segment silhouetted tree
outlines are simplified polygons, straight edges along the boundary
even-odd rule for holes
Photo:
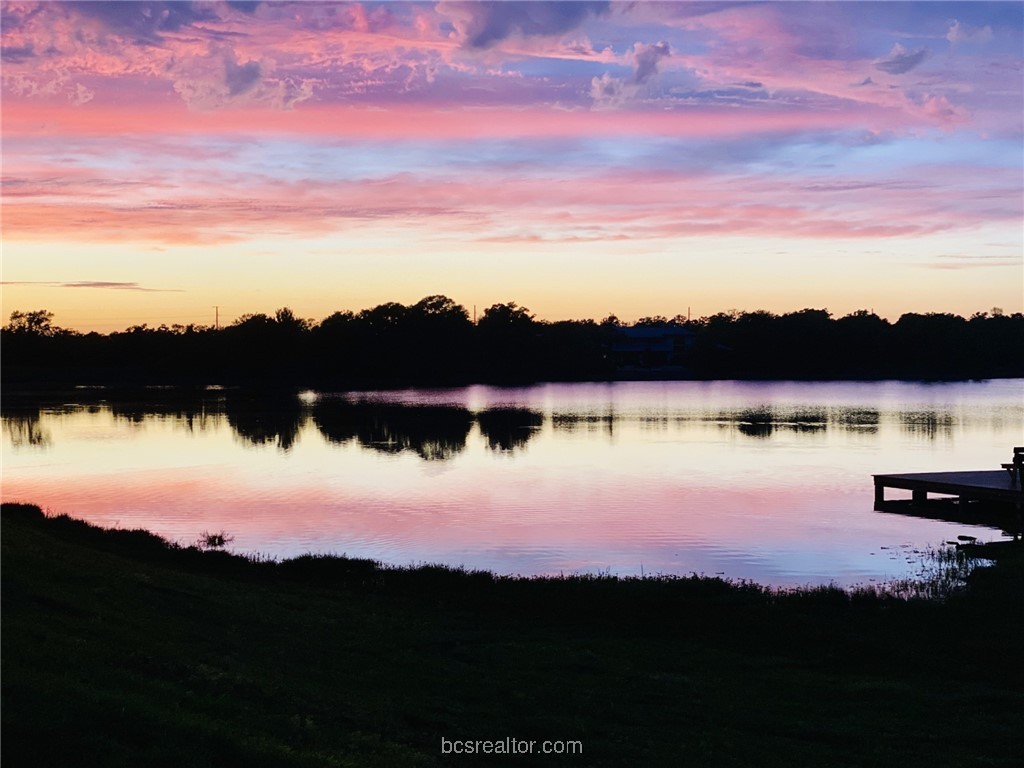
[[[398,331],[409,314],[409,310],[406,306],[396,302],[387,302],[371,308],[362,310],[358,315],[358,319],[372,332],[378,334],[383,338],[385,334]]]
[[[499,333],[517,332],[532,329],[535,322],[534,315],[525,307],[518,306],[515,302],[495,304],[485,309],[478,323],[479,327],[491,333]]]
[[[967,371],[966,359],[969,355],[965,345],[967,338],[967,321],[961,317],[945,313],[930,313],[924,314],[908,313],[901,316],[893,328],[895,341],[900,353],[896,363],[900,375],[928,378],[965,375]]]
[[[30,335],[44,337],[49,337],[69,332],[64,329],[53,326],[52,322],[54,314],[47,310],[38,310],[26,312],[16,310],[11,313],[8,325],[3,328],[4,332],[17,335]]]
[[[291,309],[287,307],[277,309],[274,316],[274,320],[278,329],[285,334],[300,334],[310,330],[313,324],[310,320],[298,318]]]
[[[360,324],[354,312],[346,310],[332,313],[311,329],[311,367],[317,379],[336,382],[354,379],[354,371],[359,362],[355,357],[360,335]]]
[[[54,366],[74,365],[74,341],[79,334],[53,324],[54,313],[42,309],[27,312],[16,310],[10,314],[9,323],[2,328],[4,366],[5,374],[11,371],[33,378],[40,376],[38,372]]]
[[[432,322],[448,324],[462,328],[469,321],[469,314],[465,307],[458,304],[448,297],[441,295],[431,295],[422,299],[410,308],[410,314],[414,316],[427,319]]]
[[[839,319],[835,324],[836,349],[832,352],[834,358],[838,357],[837,369],[858,371],[860,377],[872,377],[884,371],[891,370],[891,323],[868,310],[858,310]]]
[[[537,369],[531,353],[537,333],[537,323],[528,309],[513,302],[495,304],[485,309],[477,324],[478,336],[481,345],[480,358],[488,378],[506,381],[530,381],[536,376]]]
[[[242,315],[222,331],[219,339],[220,353],[227,366],[253,383],[269,385],[303,381],[309,374],[311,359],[310,341],[312,322],[297,317],[290,308],[284,307],[275,311],[273,316],[260,313]]]
[[[658,326],[667,325],[671,322],[665,316],[659,315],[655,315],[653,316],[648,316],[642,317],[636,321],[635,326]]]
[[[406,362],[410,380],[418,380],[430,383],[447,383],[464,379],[470,368],[469,346],[473,327],[466,309],[444,295],[430,295],[410,307],[407,318],[409,343]]]

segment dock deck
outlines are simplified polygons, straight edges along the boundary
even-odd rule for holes
[[[910,489],[914,503],[927,501],[929,493],[955,496],[963,500],[973,500],[1003,502],[1017,505],[1019,509],[1024,502],[1024,490],[1019,483],[1014,482],[1006,470],[988,470],[984,471],[935,472],[900,474],[884,474],[874,475],[875,501],[876,508],[885,504],[885,488]]]

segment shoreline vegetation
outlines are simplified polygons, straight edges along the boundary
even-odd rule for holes
[[[444,295],[432,295],[410,305],[390,302],[357,312],[339,311],[319,321],[301,318],[286,306],[271,314],[247,314],[222,327],[198,325],[134,325],[119,333],[82,333],[55,325],[51,311],[14,311],[2,331],[4,385],[119,384],[212,384],[323,388],[378,388],[482,383],[517,384],[545,381],[599,381],[633,379],[914,379],[937,380],[1024,377],[1024,314],[993,309],[967,318],[948,313],[904,314],[895,323],[864,309],[836,319],[825,309],[808,309],[782,314],[732,311],[699,318],[651,316],[627,325],[611,314],[601,320],[542,321],[514,302],[493,305],[472,319],[467,309]]]
[[[224,532],[204,535],[194,547],[177,546],[143,530],[101,529],[66,516],[47,516],[34,504],[2,505],[3,635],[3,759],[8,765],[299,766],[429,766],[455,763],[547,765],[844,766],[1011,766],[1019,757],[1019,727],[1024,711],[1024,671],[1018,661],[1024,637],[1024,561],[1018,552],[970,572],[959,553],[941,556],[923,583],[850,590],[829,587],[777,590],[705,577],[610,577],[513,578],[440,566],[390,568],[365,560],[309,555],[280,562],[226,553]],[[579,742],[583,754],[445,755],[441,742],[508,739]]]

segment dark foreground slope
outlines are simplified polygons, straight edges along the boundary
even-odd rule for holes
[[[1019,567],[1006,563],[982,575],[966,595],[942,603],[873,597],[825,589],[787,595],[706,579],[650,580],[583,579],[513,580],[436,568],[385,571],[366,561],[306,557],[283,563],[257,563],[221,553],[175,548],[144,532],[103,531],[67,518],[44,518],[35,506],[3,506],[3,765],[289,766],[460,765],[870,766],[1018,765],[1024,716],[1024,674],[1021,662],[1024,615]],[[499,740],[507,737],[536,742],[534,755],[443,755],[442,740]],[[544,740],[580,741],[582,755],[539,755]]]

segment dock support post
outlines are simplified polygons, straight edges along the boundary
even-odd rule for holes
[[[912,492],[912,504],[924,504],[927,500],[927,491],[922,489],[913,489]]]
[[[877,477],[874,482],[874,500],[876,507],[884,503],[885,499],[885,486]]]

